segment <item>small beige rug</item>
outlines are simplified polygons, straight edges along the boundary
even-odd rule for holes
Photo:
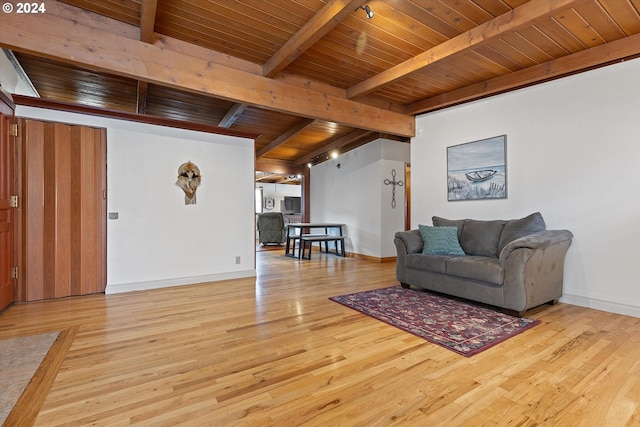
[[[0,369],[1,377],[0,400],[0,425],[2,425],[27,386],[49,350],[59,335],[58,331],[43,334],[0,340]]]

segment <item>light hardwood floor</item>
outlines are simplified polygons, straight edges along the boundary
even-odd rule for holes
[[[640,425],[640,319],[563,304],[548,306],[527,316],[541,319],[541,325],[468,359],[328,300],[329,296],[395,285],[394,264],[322,254],[307,262],[286,258],[278,250],[257,253],[258,277],[116,295],[97,295],[15,305],[0,315],[0,339],[55,330],[64,332],[38,376],[39,385],[14,412],[10,421],[22,425],[53,426],[95,425],[204,426],[629,426]]]

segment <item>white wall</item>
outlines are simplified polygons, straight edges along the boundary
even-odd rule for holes
[[[255,276],[254,204],[254,142],[249,139],[190,131],[29,107],[17,107],[16,116],[107,128],[107,158],[108,212],[118,213],[118,219],[107,221],[107,293],[119,292],[251,276]],[[197,205],[184,205],[184,192],[175,185],[178,167],[189,159],[198,166],[202,175],[202,183],[197,192]]]
[[[455,218],[517,218],[540,210],[549,229],[569,229],[575,236],[566,260],[563,302],[571,303],[640,317],[640,273],[637,248],[640,241],[640,172],[640,58],[480,101],[424,115],[416,120],[418,135],[412,142],[412,225],[430,224],[433,215]],[[446,188],[446,147],[503,134],[507,134],[507,162],[508,196],[506,200],[448,202]]]
[[[342,223],[346,225],[346,236],[345,245],[348,252],[380,258],[396,256],[393,241],[393,235],[404,228],[405,187],[396,186],[396,209],[391,208],[392,186],[383,184],[385,179],[392,179],[391,170],[396,169],[396,181],[404,181],[404,168],[410,157],[410,149],[409,144],[381,139],[319,164],[311,168],[310,203],[310,221],[315,222]]]
[[[297,197],[301,197],[301,186],[302,185],[269,183],[259,183],[255,186],[263,188],[263,199],[270,197],[274,199],[274,208],[270,210],[264,209],[264,212],[281,212],[281,202],[283,202],[285,196]]]

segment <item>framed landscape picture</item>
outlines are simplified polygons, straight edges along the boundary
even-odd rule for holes
[[[503,199],[507,197],[506,156],[506,135],[494,137],[458,145],[447,147],[447,187],[448,201],[494,199]]]

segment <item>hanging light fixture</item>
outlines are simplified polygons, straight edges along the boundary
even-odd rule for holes
[[[367,19],[371,19],[374,15],[374,13],[368,5],[363,6],[361,5],[356,11],[359,9],[361,9],[365,11]]]

